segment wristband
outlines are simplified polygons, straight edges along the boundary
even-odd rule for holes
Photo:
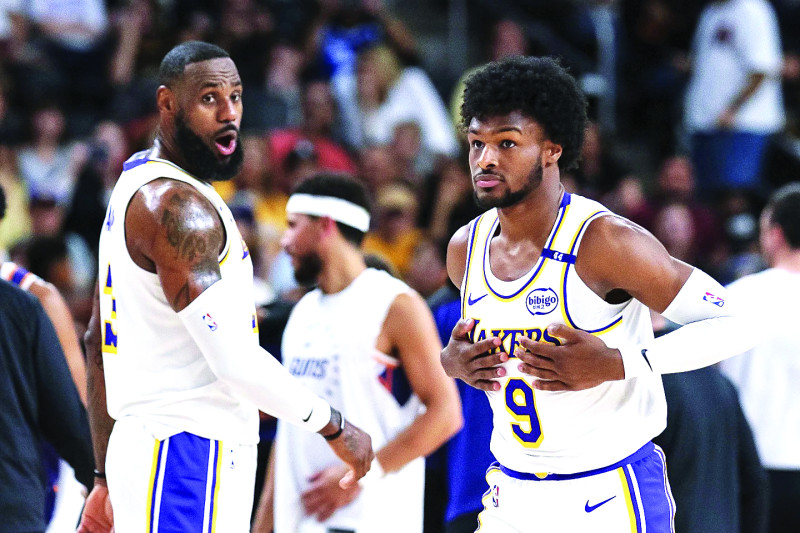
[[[332,441],[338,438],[342,434],[345,427],[345,420],[343,414],[339,411],[340,421],[339,428],[333,434],[329,435],[323,435],[323,438],[327,441]]]
[[[106,473],[104,472],[102,472],[96,469],[94,469],[93,472],[94,477],[101,479],[106,479]]]

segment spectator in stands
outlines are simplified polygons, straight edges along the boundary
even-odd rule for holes
[[[275,169],[280,173],[290,152],[302,141],[310,143],[316,156],[319,169],[354,174],[356,170],[356,165],[350,156],[337,140],[337,111],[328,83],[322,80],[314,80],[306,83],[302,89],[302,105],[303,119],[299,127],[284,128],[271,132],[268,137],[269,157]],[[278,179],[283,178],[282,172]]]
[[[457,156],[458,150],[454,128],[449,120],[445,106],[426,73],[417,67],[403,67],[395,53],[388,46],[377,46],[359,53],[357,72],[357,92],[351,96],[357,99],[360,112],[358,123],[347,123],[348,137],[355,129],[363,135],[363,144],[385,144],[390,142],[396,126],[401,123],[415,122],[420,126],[422,151],[429,156],[423,166],[426,171],[432,169],[436,156]]]
[[[393,269],[397,271],[402,280],[409,272],[414,252],[422,237],[420,229],[416,227],[416,223],[419,205],[417,197],[418,193],[414,187],[406,182],[397,181],[381,188],[377,193],[375,204],[375,223],[364,239],[363,248],[365,252],[375,254],[385,259]]]
[[[770,136],[783,128],[784,118],[780,78],[782,58],[779,30],[774,10],[767,0],[718,0],[709,3],[702,12],[692,47],[692,75],[687,89],[685,107],[685,126],[691,135],[692,157],[703,193],[732,189],[759,191],[763,188],[762,164]]]

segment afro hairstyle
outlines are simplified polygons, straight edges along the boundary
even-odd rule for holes
[[[461,127],[466,131],[473,118],[484,120],[490,117],[507,115],[516,111],[533,120],[542,127],[548,139],[562,147],[563,152],[558,166],[563,172],[576,167],[581,153],[587,122],[587,100],[576,81],[558,61],[549,57],[512,56],[483,66],[466,79],[463,102],[461,108]]]

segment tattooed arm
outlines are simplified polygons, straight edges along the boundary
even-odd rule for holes
[[[224,245],[225,237],[222,222],[211,203],[196,189],[190,185],[176,180],[158,179],[143,186],[134,196],[127,211],[125,223],[127,247],[134,262],[144,269],[157,274],[166,297],[175,311],[181,311],[207,288],[220,279],[218,256]]]

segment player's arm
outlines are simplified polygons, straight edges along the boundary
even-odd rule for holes
[[[474,320],[467,317],[458,321],[454,327],[449,341],[440,354],[440,362],[448,376],[459,379],[476,388],[487,391],[499,389],[500,384],[492,380],[505,374],[505,369],[495,367],[509,358],[503,350],[493,354],[488,352],[500,345],[500,339],[492,336],[473,344],[469,338],[469,333],[474,327]],[[454,234],[448,245],[446,264],[450,281],[460,289],[465,274],[470,226],[466,224]]]
[[[86,406],[87,404],[87,385],[86,366],[82,349],[78,340],[72,315],[65,301],[57,289],[51,283],[37,280],[31,284],[29,291],[38,298],[56,331],[58,339],[66,358],[70,373],[78,391],[81,401]]]
[[[460,399],[455,382],[447,376],[439,362],[441,345],[432,314],[427,305],[415,291],[398,295],[389,310],[383,328],[389,339],[395,356],[400,360],[413,391],[427,408],[419,417],[375,454],[383,472],[390,472],[398,470],[416,458],[429,455],[445,442],[461,428],[463,422]]]
[[[106,393],[101,345],[101,336],[98,286],[96,284],[92,313],[84,338],[87,354],[87,380],[89,424],[91,432],[95,463],[95,468],[100,474],[94,478],[94,486],[87,498],[78,532],[83,533],[107,533],[113,526],[113,515],[104,473],[107,447],[114,421],[107,412]]]
[[[601,298],[632,297],[676,323],[686,325],[678,330],[648,342],[610,348],[598,337],[560,325],[550,327],[551,334],[564,340],[561,347],[523,339],[518,354],[524,363],[521,370],[548,381],[536,381],[535,387],[550,390],[566,390],[587,388],[609,380],[627,379],[650,373],[668,373],[686,371],[707,366],[748,349],[755,343],[752,324],[735,309],[722,286],[705,273],[670,256],[660,242],[644,229],[622,218],[606,216],[592,222],[584,236],[576,264],[576,271],[583,281]]]
[[[273,446],[270,449],[264,481],[258,504],[251,528],[251,533],[271,533],[274,528],[274,504],[275,482],[275,446],[273,442]]]
[[[352,469],[343,483],[352,484],[368,471],[372,453],[369,436],[351,424],[343,423],[341,414],[299,382],[273,357],[259,346],[251,325],[254,305],[251,294],[244,294],[233,280],[221,278],[218,257],[225,243],[224,227],[213,205],[194,187],[176,180],[158,179],[144,186],[134,195],[126,215],[126,232],[130,256],[144,268],[149,268],[158,275],[166,299],[177,313],[218,378],[224,381],[266,413],[329,437],[337,435],[330,443],[334,450]]]
[[[405,429],[378,451],[370,472],[364,480],[368,485],[389,472],[397,471],[414,459],[430,454],[453,435],[462,425],[461,403],[455,383],[446,376],[438,361],[438,356],[441,346],[430,310],[417,293],[405,293],[397,296],[390,307],[377,342],[376,350],[396,356],[402,364],[412,389],[426,407],[425,412],[421,414]],[[338,466],[333,466],[314,474],[307,489],[300,496],[306,515],[314,516],[320,521],[325,521],[338,509],[351,503],[359,493],[357,488],[345,491],[340,490],[334,483],[341,475]]]

